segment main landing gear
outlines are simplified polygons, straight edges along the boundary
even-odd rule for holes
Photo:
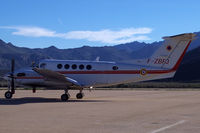
[[[65,90],[65,93],[61,95],[61,100],[63,101],[67,101],[70,97],[70,93],[69,95],[68,90]],[[84,96],[84,94],[81,89],[80,92],[76,94],[76,98],[78,99],[82,99]]]
[[[76,98],[78,99],[82,99],[84,97],[84,93],[80,92],[78,94],[77,92]]]
[[[78,99],[82,99],[84,97],[84,93],[82,92],[83,90],[83,88],[81,88],[79,93],[77,93],[76,98]]]
[[[70,97],[70,93],[69,95],[68,90],[65,90],[65,93],[61,95],[61,100],[63,101],[67,101]]]

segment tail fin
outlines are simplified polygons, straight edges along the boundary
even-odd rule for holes
[[[178,67],[190,44],[193,39],[194,41],[195,34],[191,33],[184,33],[186,34],[174,35],[176,36],[163,37],[164,41],[165,40],[163,45],[151,56],[148,62],[148,65],[153,67],[157,67],[163,69],[171,69],[176,70]]]

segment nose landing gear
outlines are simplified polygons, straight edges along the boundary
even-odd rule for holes
[[[7,99],[11,99],[13,95],[13,93],[9,91],[5,92],[5,98]]]

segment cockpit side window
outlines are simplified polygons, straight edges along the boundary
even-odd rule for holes
[[[41,63],[40,66],[40,68],[45,68],[46,67],[46,63]]]
[[[17,73],[17,77],[22,77],[27,75],[24,73]]]
[[[112,69],[114,70],[118,70],[118,67],[117,66],[113,66]]]

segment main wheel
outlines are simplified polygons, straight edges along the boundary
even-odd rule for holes
[[[62,94],[61,97],[62,102],[63,101],[67,101],[69,98],[70,97],[69,94]]]
[[[84,93],[77,93],[76,98],[78,99],[82,99],[84,97]]]
[[[8,90],[5,94],[5,98],[7,99],[11,99],[13,94],[9,91]]]

